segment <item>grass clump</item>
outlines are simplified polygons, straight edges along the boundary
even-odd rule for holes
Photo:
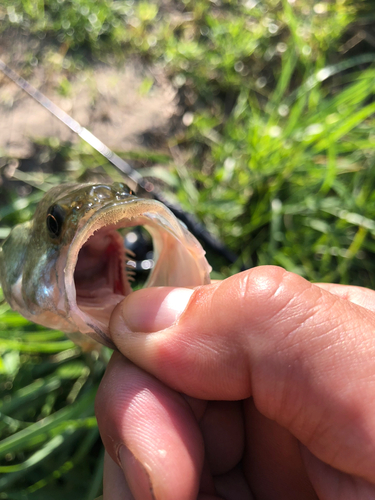
[[[207,146],[202,169],[212,175],[206,175],[197,165],[195,174],[201,188],[196,191],[198,211],[212,230],[219,228],[217,232],[236,252],[240,252],[247,265],[278,264],[315,281],[321,280],[374,286],[371,258],[374,238],[374,227],[371,221],[374,214],[373,196],[374,162],[374,104],[371,100],[374,93],[375,74],[372,67],[352,77],[345,89],[334,95],[328,93],[321,80],[336,68],[332,67],[316,72],[291,94],[284,95],[277,86],[263,106],[247,89],[241,93],[229,118],[212,130],[206,113],[196,113],[190,127],[193,138],[199,137],[200,147]],[[286,52],[280,80],[291,78],[291,61],[296,55]]]
[[[0,337],[1,360],[0,365],[0,388],[1,392],[0,415],[0,498],[22,499],[63,498],[68,494],[73,498],[94,498],[101,489],[101,465],[103,459],[93,405],[97,387],[105,366],[105,351],[100,359],[96,353],[82,356],[80,350],[60,332],[53,332],[31,324],[9,309],[7,305],[3,305],[1,310]]]

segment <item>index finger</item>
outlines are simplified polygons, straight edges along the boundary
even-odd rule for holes
[[[375,291],[367,288],[356,286],[345,285],[328,283],[316,283],[316,285],[325,290],[333,294],[338,296],[343,299],[351,302],[367,309],[371,311],[375,312]]]

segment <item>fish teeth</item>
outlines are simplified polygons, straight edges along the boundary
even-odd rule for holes
[[[136,254],[131,250],[125,247],[125,254],[131,257],[135,258],[136,256]]]

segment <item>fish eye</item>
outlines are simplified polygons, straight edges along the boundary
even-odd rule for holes
[[[65,217],[65,212],[63,208],[59,205],[53,205],[48,209],[46,223],[49,234],[51,238],[58,238],[61,233]]]

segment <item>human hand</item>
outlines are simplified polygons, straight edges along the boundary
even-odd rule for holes
[[[266,266],[246,271],[221,282],[193,289],[145,288],[128,296],[113,312],[110,328],[112,339],[122,354],[114,353],[98,393],[97,416],[100,430],[107,452],[104,481],[104,500],[131,499],[183,500],[304,499],[375,499],[375,292],[365,289],[335,285],[313,285],[302,278],[276,267]]]

